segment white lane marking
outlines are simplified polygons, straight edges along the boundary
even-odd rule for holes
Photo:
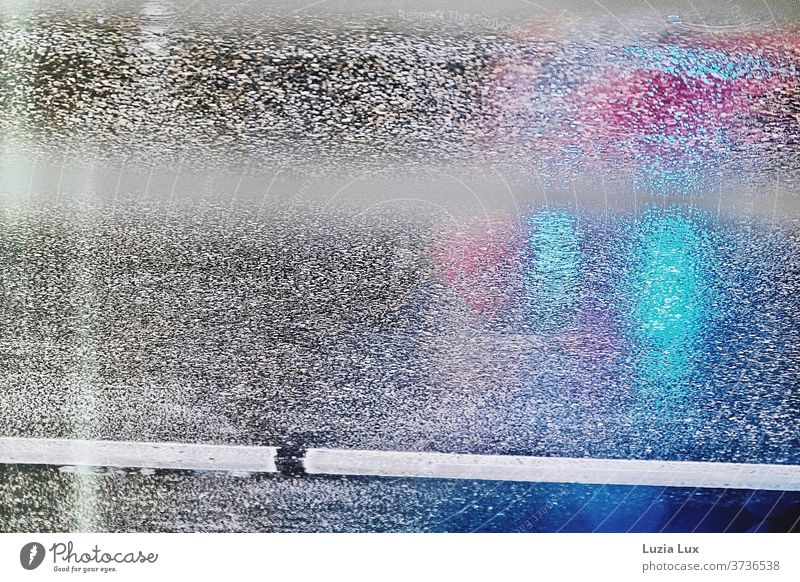
[[[308,449],[305,459],[305,469],[310,474],[322,474],[491,480],[591,484],[644,485],[676,487],[726,488],[795,491],[800,490],[800,466],[789,465],[609,459],[478,455],[439,453],[419,453],[352,450]]]
[[[669,487],[757,489],[761,490],[800,491],[800,465],[787,465],[704,462],[485,455],[330,449],[307,449],[303,464],[308,474],[435,478],[616,485],[645,485]],[[278,472],[275,462],[277,448],[261,446],[192,444],[187,443],[104,441],[0,437],[0,463],[179,469],[245,472]]]
[[[97,441],[64,439],[0,438],[0,463],[62,465],[199,470],[215,470],[249,472],[277,472],[275,457],[277,451],[275,447],[229,445],[217,445],[156,442]]]

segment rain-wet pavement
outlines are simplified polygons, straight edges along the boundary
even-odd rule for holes
[[[783,208],[797,209],[799,37],[794,20],[740,28],[689,26],[679,21],[617,26],[563,15],[475,21],[411,13],[375,18],[293,16],[232,12],[223,19],[170,15],[174,4],[132,2],[103,11],[13,11],[0,21],[0,121],[3,169],[0,220],[0,435],[255,444],[582,457],[800,464],[800,326],[796,296],[800,281],[800,218]],[[209,473],[99,471],[5,466],[0,484],[0,529],[315,531],[787,530],[797,526],[797,494],[629,487],[355,478],[237,476]],[[337,200],[341,188],[321,199],[268,197],[278,175],[361,180],[378,174],[399,181],[444,173],[460,181],[465,168],[492,176],[505,187],[508,173],[528,174],[542,200],[519,197],[512,210],[482,207],[490,195],[477,189],[478,211],[468,212],[441,197],[421,205],[414,190],[397,195],[367,193],[364,205]],[[179,181],[183,174],[232,171],[240,180],[213,203]],[[587,202],[573,187],[579,179],[638,201],[622,210]],[[719,211],[727,198],[769,209],[761,214]],[[151,195],[153,172],[174,171],[163,197]],[[125,195],[124,172],[138,172],[144,195]],[[120,174],[115,186],[99,187],[92,181],[99,168]],[[71,171],[88,166],[82,192],[68,193]],[[239,191],[248,179],[265,198],[253,201]],[[550,202],[572,188],[575,205]]]
[[[588,172],[625,177],[647,188],[679,191],[705,189],[712,179],[748,174],[749,183],[798,178],[798,76],[800,72],[800,34],[794,12],[763,26],[714,27],[700,14],[693,25],[664,16],[656,22],[619,15],[616,22],[571,12],[479,21],[400,13],[380,17],[345,13],[320,17],[301,11],[282,12],[266,7],[230,15],[196,1],[183,10],[173,2],[116,3],[107,9],[7,8],[0,26],[0,125],[7,148],[33,156],[60,158],[66,149],[73,158],[156,165],[168,163],[215,167],[234,165],[340,172],[432,171],[478,164],[523,168],[550,181],[573,180]]]
[[[789,531],[800,528],[800,497],[797,493],[763,492],[736,490],[466,481],[431,479],[389,479],[358,477],[312,477],[296,478],[168,471],[77,470],[67,467],[8,466],[2,469],[0,527],[4,531],[28,531],[321,532],[595,532],[748,532]]]
[[[800,232],[797,222],[721,216],[692,206],[650,207],[635,215],[583,214],[539,205],[520,216],[442,220],[400,207],[364,212],[309,204],[256,208],[127,206],[47,206],[3,214],[2,245],[3,326],[2,433],[21,436],[278,444],[297,439],[305,446],[745,462],[800,463],[797,430],[800,347],[796,297]]]

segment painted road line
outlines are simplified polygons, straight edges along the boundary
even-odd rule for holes
[[[376,476],[592,484],[640,485],[701,488],[722,488],[800,491],[800,465],[787,465],[612,459],[600,459],[404,452],[310,448],[306,450],[261,446],[194,444],[159,442],[96,441],[61,439],[0,438],[0,463],[175,469],[265,473]]]
[[[642,485],[679,487],[726,488],[796,491],[800,489],[800,466],[703,462],[603,459],[478,455],[439,453],[419,453],[354,450],[308,449],[303,464],[308,474],[350,475],[463,479],[590,484]]]
[[[0,438],[0,463],[118,467],[129,468],[153,468],[195,470],[217,470],[251,472],[277,472],[275,461],[277,447],[228,445],[217,445],[156,442],[97,441],[61,439]]]

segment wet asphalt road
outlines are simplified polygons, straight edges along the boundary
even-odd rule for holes
[[[9,10],[0,21],[0,121],[3,169],[0,184],[0,435],[305,446],[764,463],[800,463],[800,324],[796,300],[800,277],[800,223],[777,202],[796,207],[799,36],[790,11],[766,27],[733,26],[722,31],[675,22],[606,21],[570,13],[480,20],[407,13],[376,17],[294,15],[178,10],[175,3],[133,3],[92,10]],[[778,493],[390,479],[291,478],[169,472],[145,473],[3,466],[0,482],[0,530],[218,531],[708,531],[789,530],[796,527],[798,496]],[[259,202],[240,197],[246,168],[267,175],[398,178],[475,170],[504,181],[507,171],[525,173],[544,201],[469,213],[439,197],[426,204],[406,204],[419,193],[366,192],[366,207],[336,199],[342,190],[290,200],[267,198],[273,183],[257,184]],[[623,210],[589,208],[573,186],[579,180],[629,193],[637,202]],[[242,174],[238,182],[212,203],[178,179],[195,171]],[[725,195],[770,211],[757,215],[715,212],[713,199]],[[143,196],[119,196],[125,170],[137,172]],[[548,190],[573,193],[575,205],[548,203]],[[151,196],[153,173],[169,173],[163,196]],[[88,175],[77,193],[64,194],[71,173]],[[109,188],[92,182],[104,170],[120,177]],[[477,190],[477,204],[493,196]]]
[[[4,213],[0,244],[3,366],[0,429],[4,435],[280,445],[290,441],[309,446],[625,458],[791,463],[800,462],[797,430],[800,360],[796,298],[800,236],[796,221],[725,217],[693,207],[652,207],[634,215],[591,215],[539,206],[518,217],[442,220],[397,206],[368,213],[309,204],[251,208],[133,206],[90,207],[64,205]]]
[[[728,28],[711,25],[728,6],[706,8],[692,22],[640,16],[639,11],[588,15],[579,10],[544,11],[479,18],[469,14],[386,9],[380,17],[371,10],[326,14],[261,6],[255,10],[203,2],[142,1],[92,6],[8,6],[0,19],[0,122],[5,150],[34,157],[160,166],[167,164],[218,169],[233,166],[343,173],[431,172],[482,165],[524,169],[539,178],[554,182],[579,180],[587,171],[634,181],[645,189],[703,192],[714,180],[733,177],[763,184],[798,178],[798,78],[800,67],[800,42],[794,10],[769,9],[770,26],[747,26],[744,11],[730,15]]]
[[[1,531],[222,532],[403,532],[693,532],[797,531],[800,514],[800,497],[797,493],[759,492],[735,490],[611,486],[405,479],[309,477],[297,479],[269,476],[236,476],[214,473],[100,471],[76,473],[71,468],[7,466],[2,469],[0,524]]]

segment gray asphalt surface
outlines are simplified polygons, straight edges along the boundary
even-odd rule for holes
[[[789,531],[799,526],[800,498],[797,494],[709,489],[705,490],[634,487],[434,480],[424,479],[330,478],[323,477],[295,479],[205,473],[96,471],[76,473],[74,467],[45,468],[5,466],[0,481],[0,531],[223,532],[488,532],[621,531],[654,532]]]
[[[484,219],[442,220],[394,205],[368,213],[307,203],[256,208],[109,206],[52,205],[4,213],[1,248],[3,378],[0,400],[0,431],[7,436],[32,436],[280,444],[293,440],[309,446],[753,462],[797,462],[798,376],[800,369],[796,300],[799,236],[796,222],[722,217],[704,211],[652,208],[637,215],[583,215],[534,207],[525,218],[504,223]],[[673,294],[673,312],[659,304]]]
[[[542,12],[504,2],[485,12],[472,1],[446,16],[414,3],[347,10],[332,1],[314,10],[172,2],[123,2],[100,6],[3,6],[0,33],[0,436],[262,444],[400,450],[800,464],[800,311],[800,224],[797,211],[799,38],[795,5],[776,3],[727,15],[719,7],[646,17],[626,1],[601,12],[560,4]],[[796,527],[797,497],[755,493],[411,480],[271,477],[6,466],[0,468],[0,530],[321,531],[789,530]],[[299,183],[298,196],[277,196],[285,181]],[[461,195],[421,181],[444,177]],[[396,182],[370,191],[375,175]],[[490,176],[482,190],[465,174]],[[522,175],[517,196],[505,178]]]
[[[648,15],[626,7],[601,17],[581,10],[532,10],[530,14],[509,13],[483,18],[468,11],[443,12],[380,8],[363,12],[320,8],[324,13],[263,7],[259,10],[203,3],[129,2],[98,6],[7,7],[0,29],[0,123],[6,150],[44,158],[96,160],[119,164],[286,168],[324,173],[417,172],[484,165],[522,168],[551,181],[576,180],[588,171],[643,181],[649,189],[704,190],[711,178],[748,175],[749,182],[797,179],[797,32],[792,10],[763,10],[770,28],[754,26],[743,9],[728,18],[731,29],[713,25],[715,11],[708,8],[686,25]]]

